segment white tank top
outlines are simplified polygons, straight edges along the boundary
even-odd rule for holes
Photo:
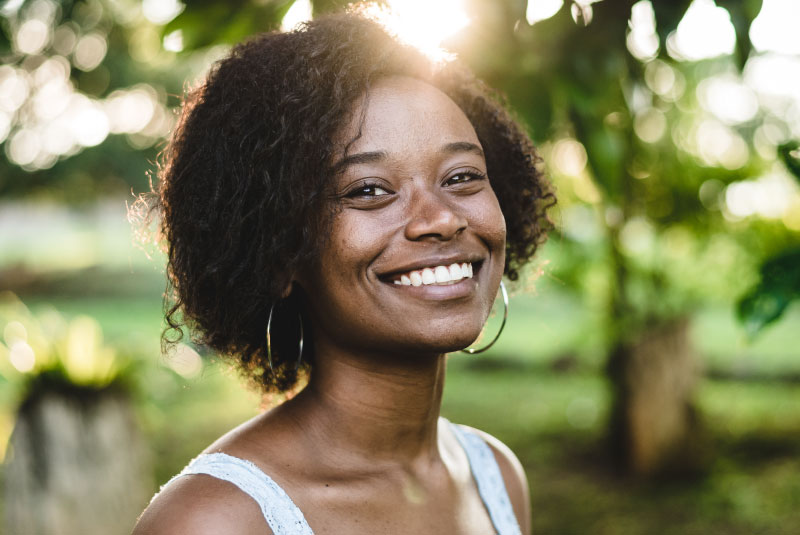
[[[200,454],[179,474],[172,478],[165,486],[178,477],[193,474],[206,474],[232,483],[256,501],[274,535],[314,535],[302,513],[280,486],[252,462],[222,453]],[[448,422],[468,458],[472,474],[476,482],[479,493],[498,535],[520,535],[521,531],[511,505],[501,473],[492,451],[482,438],[468,428]]]

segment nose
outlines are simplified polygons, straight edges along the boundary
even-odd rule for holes
[[[453,206],[447,200],[444,195],[433,191],[418,191],[409,201],[408,209],[410,214],[405,230],[405,237],[410,240],[416,241],[428,238],[443,241],[450,240],[467,227],[467,219]]]

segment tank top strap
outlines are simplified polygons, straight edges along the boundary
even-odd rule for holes
[[[450,426],[459,442],[467,455],[472,473],[482,500],[487,508],[489,515],[498,535],[521,535],[521,531],[510,501],[502,475],[493,452],[486,442],[478,435],[467,427],[451,423]]]
[[[300,510],[279,485],[252,462],[222,453],[200,454],[181,472],[173,478],[193,474],[206,474],[232,483],[255,500],[259,506],[267,523],[275,535],[314,535]]]

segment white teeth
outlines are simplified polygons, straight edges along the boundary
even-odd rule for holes
[[[434,270],[435,279],[437,283],[443,283],[450,282],[451,278],[450,273],[448,268],[444,266],[437,266]]]
[[[394,284],[409,286],[416,286],[436,284],[451,284],[459,281],[465,278],[473,278],[473,268],[471,263],[454,263],[448,266],[443,265],[411,271],[406,274],[402,274],[399,279],[393,280]]]

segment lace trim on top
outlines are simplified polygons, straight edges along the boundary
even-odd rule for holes
[[[206,474],[232,483],[255,500],[260,507],[267,523],[275,535],[314,535],[300,510],[279,485],[252,462],[222,453],[200,454],[179,474],[172,479],[189,474]]]
[[[476,482],[479,493],[488,511],[493,524],[499,535],[521,535],[521,531],[512,507],[501,472],[491,449],[481,437],[472,431],[459,425],[451,424],[451,428],[467,455],[473,476]]]

